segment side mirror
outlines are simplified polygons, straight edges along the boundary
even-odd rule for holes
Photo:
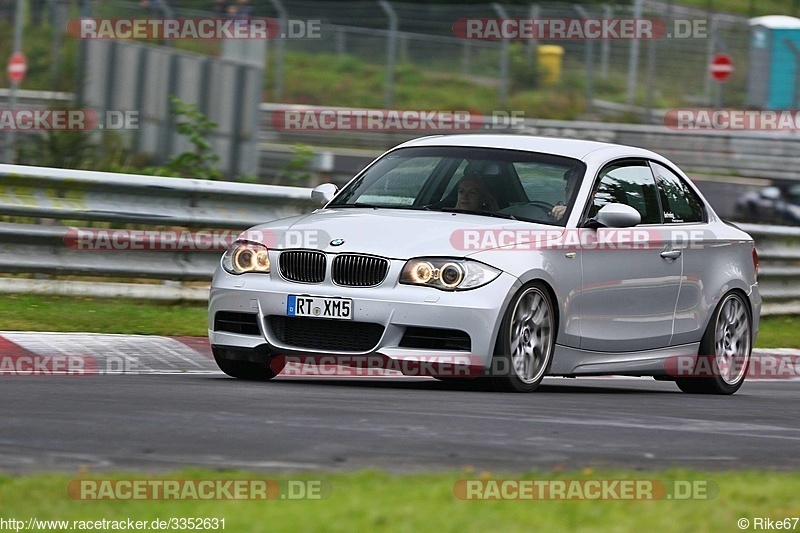
[[[641,223],[641,215],[637,210],[630,206],[623,204],[613,203],[607,205],[600,209],[594,218],[590,220],[587,226],[592,227],[624,228],[636,226]]]
[[[781,197],[781,192],[779,188],[775,187],[765,187],[759,192],[760,196],[766,199],[773,200],[777,200]]]
[[[320,206],[324,206],[333,199],[338,190],[337,186],[331,183],[324,183],[314,188],[311,193],[311,199]]]

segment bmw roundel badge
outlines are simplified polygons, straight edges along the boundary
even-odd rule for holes
[[[344,239],[337,238],[339,239],[334,239],[330,241],[330,245],[335,246],[340,246],[345,243]]]

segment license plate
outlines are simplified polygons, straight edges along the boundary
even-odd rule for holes
[[[347,320],[352,319],[352,299],[337,298],[315,297],[295,295],[289,295],[287,303],[287,316],[310,317],[321,318],[342,319]]]

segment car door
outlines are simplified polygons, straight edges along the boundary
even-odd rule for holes
[[[703,280],[713,279],[718,273],[711,271],[723,265],[727,248],[719,245],[707,229],[706,214],[703,202],[684,179],[671,169],[657,162],[650,162],[658,186],[663,213],[665,232],[669,234],[674,246],[682,250],[683,270],[676,313],[672,344],[677,345],[696,342],[700,339],[712,302],[705,297]]]
[[[675,308],[679,293],[682,265],[682,256],[663,235],[662,211],[658,191],[653,174],[647,162],[643,160],[623,160],[606,165],[598,174],[592,194],[585,209],[584,223],[605,205],[612,203],[622,203],[635,208],[641,215],[642,221],[640,225],[620,231],[616,238],[605,240],[608,229],[580,229],[586,234],[584,239],[593,237],[592,232],[598,232],[594,246],[582,246],[580,251],[582,271],[582,278],[580,314],[581,349],[600,351],[635,351],[659,348],[669,345],[672,334]]]

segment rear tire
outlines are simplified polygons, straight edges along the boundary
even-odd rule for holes
[[[749,367],[752,345],[752,323],[746,299],[738,292],[727,293],[718,305],[708,325],[701,342],[694,371],[694,375],[699,377],[677,378],[675,382],[682,392],[696,394],[718,394],[729,395],[735,393],[743,384]]]
[[[500,327],[495,353],[490,371],[492,387],[496,390],[512,392],[532,392],[537,388],[550,367],[555,346],[556,326],[553,304],[545,285],[540,282],[532,282],[522,288],[511,301]]]
[[[212,350],[216,363],[223,372],[229,376],[239,379],[253,381],[267,381],[272,379],[278,375],[282,369],[274,368],[271,366],[265,366],[260,363],[234,359],[227,358],[225,355],[226,350],[223,348],[212,346]]]

